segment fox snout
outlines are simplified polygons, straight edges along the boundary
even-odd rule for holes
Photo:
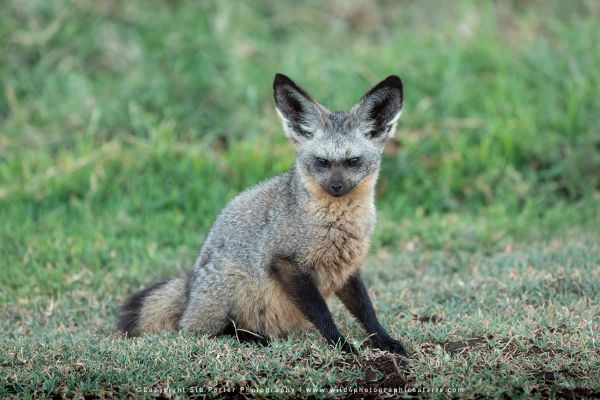
[[[329,192],[334,195],[336,196],[340,196],[346,193],[345,187],[342,181],[333,181],[329,186]]]
[[[343,174],[339,172],[335,172],[330,175],[330,177],[324,181],[321,185],[324,190],[331,195],[336,197],[340,197],[349,193],[354,187],[353,183],[349,179],[345,178]]]
[[[346,184],[342,181],[336,181],[338,180],[330,182],[326,188],[324,188],[328,193],[336,197],[340,197],[348,193],[353,188]]]

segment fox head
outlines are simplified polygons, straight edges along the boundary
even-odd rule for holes
[[[349,112],[332,112],[312,99],[306,92],[285,75],[276,74],[273,85],[275,105],[283,124],[284,131],[296,146],[296,167],[301,177],[309,187],[315,187],[333,197],[340,197],[350,193],[364,182],[375,182],[379,171],[381,158],[385,142],[394,135],[397,121],[401,113],[403,100],[403,87],[401,79],[394,75],[388,77],[369,90]]]

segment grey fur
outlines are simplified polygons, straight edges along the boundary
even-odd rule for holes
[[[363,263],[375,223],[374,191],[385,141],[393,135],[402,104],[402,84],[399,78],[392,76],[381,82],[365,95],[350,112],[331,112],[310,98],[308,94],[287,77],[277,74],[274,81],[274,100],[285,131],[296,146],[296,164],[291,170],[261,183],[237,196],[223,209],[208,234],[186,285],[176,303],[170,294],[164,298],[173,304],[173,312],[181,313],[179,328],[210,334],[219,334],[233,321],[237,327],[268,337],[284,336],[292,331],[310,326],[306,319],[273,278],[271,266],[280,259],[293,260],[295,267],[314,278],[321,294],[326,298],[341,288]],[[158,299],[162,286],[153,291],[153,299]],[[165,326],[165,324],[140,323],[139,326]],[[331,187],[339,183],[343,187],[338,192]],[[323,160],[329,165],[323,168]]]

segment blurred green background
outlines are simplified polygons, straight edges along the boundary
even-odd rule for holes
[[[283,136],[272,105],[271,84],[275,71],[288,74],[331,109],[349,109],[371,85],[393,72],[405,81],[405,108],[396,140],[387,149],[378,190],[378,205],[381,216],[374,246],[398,247],[406,240],[420,240],[431,246],[492,244],[502,237],[545,232],[575,226],[592,227],[598,219],[600,178],[600,7],[599,1],[461,2],[393,1],[261,1],[248,3],[208,1],[26,1],[3,1],[0,19],[0,247],[5,267],[0,298],[3,303],[18,293],[58,293],[70,285],[64,274],[81,274],[82,282],[101,284],[100,270],[137,281],[145,270],[156,276],[177,266],[188,269],[203,237],[219,210],[239,191],[293,165],[293,149]]]

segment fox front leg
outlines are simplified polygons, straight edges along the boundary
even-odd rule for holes
[[[376,348],[405,356],[409,356],[400,341],[392,338],[383,327],[378,320],[373,306],[368,294],[367,290],[359,273],[357,272],[349,278],[346,283],[336,294],[348,309],[360,322],[371,337],[371,344]]]
[[[271,271],[274,277],[279,283],[295,304],[312,324],[316,327],[329,344],[336,346],[339,345],[343,351],[353,353],[357,350],[341,334],[334,321],[330,311],[313,278],[310,274],[304,273],[291,261],[283,260],[273,264]]]

